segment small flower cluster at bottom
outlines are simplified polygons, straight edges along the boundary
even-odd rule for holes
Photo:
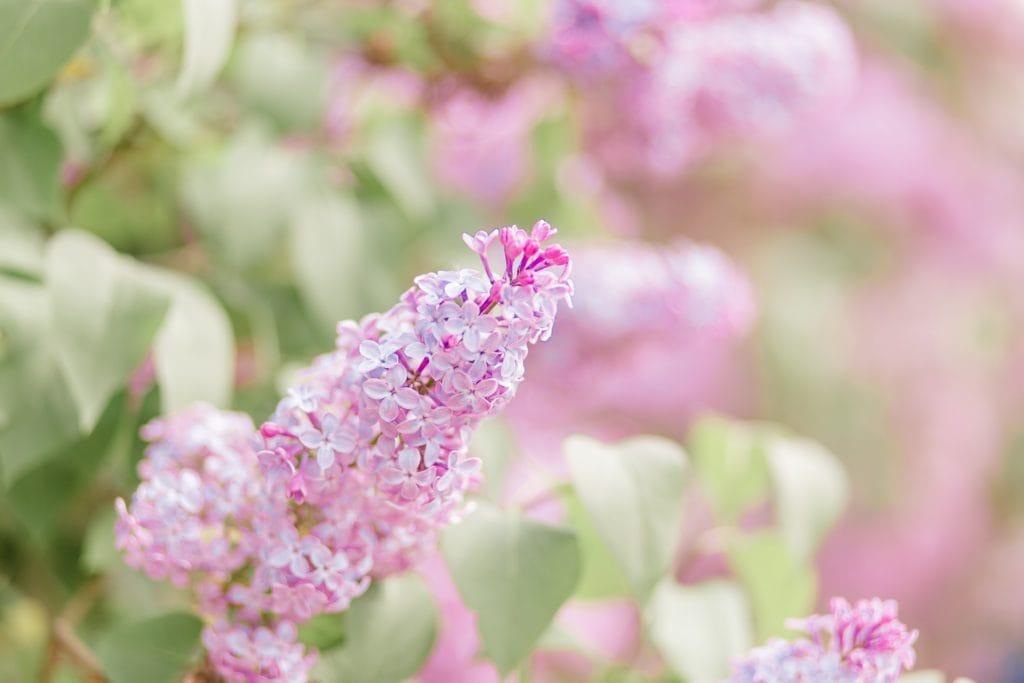
[[[858,601],[853,605],[841,597],[831,600],[831,613],[788,622],[788,627],[806,632],[809,637],[791,641],[777,639],[751,651],[746,658],[736,663],[733,674],[725,683],[895,683],[903,670],[910,670],[916,661],[913,646],[919,632],[909,630],[897,617],[896,601],[875,599]]]

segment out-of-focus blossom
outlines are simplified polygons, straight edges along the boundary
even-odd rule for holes
[[[203,630],[202,641],[208,653],[210,662],[227,683],[302,683],[306,681],[310,670],[317,661],[316,654],[306,654],[304,646],[297,641],[297,633],[294,625],[284,621],[274,628],[222,623]]]
[[[729,407],[728,387],[736,369],[733,356],[736,346],[753,326],[755,307],[750,284],[722,252],[712,247],[683,242],[662,246],[630,242],[580,248],[574,261],[575,307],[563,315],[558,336],[539,350],[530,360],[534,378],[513,407],[512,418],[526,430],[556,429],[563,439],[567,432],[599,429],[603,435],[614,436],[666,428],[678,430],[695,411]],[[571,402],[564,401],[566,394],[575,397]]]
[[[449,188],[492,206],[501,204],[523,183],[530,169],[531,134],[537,121],[555,100],[557,93],[552,83],[539,80],[519,82],[504,92],[496,94],[486,94],[464,86],[452,86],[449,91],[439,95],[430,113],[431,160],[438,180]]]
[[[903,671],[913,668],[915,657],[913,646],[918,631],[911,631],[897,619],[897,607],[895,601],[859,600],[854,606],[841,598],[833,598],[830,613],[793,621],[789,626],[806,632],[810,638],[793,641],[773,640],[765,646],[754,649],[746,659],[736,663],[730,683],[822,683],[829,680],[838,683],[894,683]]]
[[[788,129],[806,112],[836,104],[851,90],[857,62],[853,40],[845,24],[834,11],[817,4],[789,1],[767,10],[745,11],[751,3],[678,2],[600,3],[571,1],[560,3],[554,13],[551,58],[579,80],[588,144],[609,171],[623,179],[641,170],[662,177],[676,175],[723,138],[775,134]],[[597,69],[601,72],[600,87],[588,77]]]
[[[837,102],[850,91],[854,80],[856,58],[852,37],[843,22],[833,11],[816,4],[786,1],[768,12],[727,15],[705,23],[680,25],[669,35],[665,55],[637,94],[640,114],[649,138],[648,153],[653,169],[674,174],[696,154],[721,136],[775,134],[788,130],[801,115]]]

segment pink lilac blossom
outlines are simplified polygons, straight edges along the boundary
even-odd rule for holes
[[[531,357],[534,380],[525,389],[510,412],[518,431],[529,437],[545,430],[553,431],[551,443],[540,451],[558,452],[557,444],[567,431],[597,432],[608,438],[673,426],[677,431],[695,411],[734,406],[728,387],[738,371],[735,356],[738,344],[752,328],[756,311],[750,282],[722,252],[711,246],[679,241],[663,247],[634,241],[578,248],[574,265],[577,294],[574,308],[562,317],[559,336]],[[575,397],[571,404],[561,399],[567,392]]]
[[[151,442],[139,467],[142,482],[129,505],[119,498],[117,536],[128,562],[155,577],[193,586],[199,613],[210,623],[203,632],[212,665],[228,680],[305,680],[312,661],[294,641],[294,626],[320,613],[342,611],[377,578],[409,567],[433,546],[438,528],[456,517],[465,492],[477,479],[480,461],[467,456],[467,442],[477,424],[509,403],[522,379],[529,345],[549,338],[559,304],[572,296],[569,255],[559,246],[542,244],[556,232],[542,220],[528,233],[513,226],[465,236],[466,244],[479,255],[484,270],[443,271],[420,276],[392,310],[339,324],[336,350],[317,358],[257,432],[247,417],[201,405],[144,427],[143,436]],[[492,247],[502,255],[493,267],[487,253]]]
[[[765,646],[754,649],[747,658],[736,664],[729,683],[822,683],[829,681],[836,683],[895,683],[902,671],[912,669],[915,661],[914,643],[919,633],[910,630],[897,619],[897,603],[878,599],[860,600],[853,606],[843,598],[834,598],[831,603],[831,613],[789,622],[788,627],[806,632],[811,637],[794,641],[773,640]]]
[[[842,19],[833,11],[820,5],[792,0],[764,10],[751,11],[750,2],[622,3],[566,2],[554,14],[550,58],[579,82],[587,146],[609,171],[626,180],[640,171],[661,178],[674,177],[723,140],[776,134],[792,127],[803,114],[841,102],[855,81],[856,53],[852,36]],[[591,79],[598,64],[601,80]]]
[[[520,81],[501,94],[485,94],[464,86],[451,84],[440,93],[430,111],[431,162],[438,180],[450,189],[476,199],[486,205],[495,206],[504,202],[522,185],[529,171],[530,136],[537,121],[558,99],[557,89],[553,83],[534,78]]]
[[[317,660],[316,654],[307,654],[302,644],[297,642],[297,632],[293,624],[283,622],[273,629],[263,626],[234,625],[223,622],[203,630],[202,640],[205,648],[210,654],[211,663],[227,683],[304,683],[308,678],[308,673]]]

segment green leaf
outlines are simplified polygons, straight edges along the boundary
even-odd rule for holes
[[[305,196],[309,172],[305,157],[273,142],[263,133],[249,129],[236,135],[223,155],[219,158],[198,160],[187,169],[183,182],[184,203],[199,229],[225,262],[234,268],[241,269],[267,264],[279,257],[286,229],[295,209]]]
[[[176,412],[196,401],[204,401],[219,406],[230,404],[234,375],[234,336],[228,317],[216,299],[203,287],[192,279],[177,273],[149,267],[146,271],[147,279],[170,294],[172,302],[164,323],[156,337],[153,349],[155,369],[160,391],[162,413]]]
[[[469,448],[469,452],[482,460],[482,483],[477,495],[494,504],[500,504],[504,491],[505,478],[509,467],[516,455],[515,439],[507,424],[498,416],[483,421],[472,433]]]
[[[645,615],[651,638],[671,668],[691,683],[705,683],[722,680],[729,672],[732,659],[748,652],[752,641],[748,619],[748,605],[740,588],[730,581],[715,580],[692,586],[683,586],[668,580],[658,586],[648,604]]]
[[[142,680],[151,683],[178,683],[197,658],[202,624],[196,617],[185,613],[174,613],[140,621],[120,624],[104,634],[98,643],[97,654],[111,683],[137,683]]]
[[[228,58],[233,41],[238,18],[237,0],[183,0],[185,39],[183,61],[176,87],[179,96],[186,97],[193,95],[212,84]]]
[[[57,448],[77,438],[80,433],[77,412],[69,387],[58,361],[51,326],[49,300],[43,285],[0,276],[0,474],[5,488],[22,474],[55,453]]]
[[[284,130],[299,130],[308,129],[319,125],[326,107],[331,76],[327,61],[293,36],[287,34],[257,33],[248,36],[240,44],[235,58],[232,62],[231,77],[243,101],[250,110],[264,115]]]
[[[292,258],[296,281],[305,302],[325,328],[333,332],[338,321],[357,314],[357,292],[360,280],[360,264],[363,260],[362,234],[364,227],[356,205],[351,199],[326,194],[306,202],[295,214],[290,232]]]
[[[569,490],[563,497],[566,508],[566,523],[576,533],[582,557],[582,570],[581,577],[574,592],[574,597],[584,600],[593,600],[628,595],[631,589],[618,562],[611,552],[584,508],[575,491]]]
[[[142,361],[164,319],[171,300],[165,293],[147,283],[141,270],[132,262],[118,255],[98,238],[78,231],[63,231],[51,240],[47,254],[46,283],[52,305],[53,329],[59,358],[78,409],[81,431],[89,432],[114,393],[126,384],[132,373]]]
[[[503,675],[514,669],[531,650],[545,631],[563,602],[572,594],[580,575],[580,556],[576,538],[569,530],[553,527],[528,520],[514,513],[503,511],[486,504],[481,505],[460,523],[445,530],[442,543],[443,554],[462,599],[478,616],[478,626],[485,651]]]
[[[430,189],[433,185],[427,172],[426,155],[422,142],[423,137],[410,121],[395,120],[378,124],[371,132],[365,153],[368,166],[409,219],[418,220],[426,218],[435,211],[435,199]]]
[[[81,565],[84,570],[91,573],[98,573],[103,572],[116,562],[120,562],[120,553],[116,547],[115,530],[116,516],[113,506],[109,506],[98,512],[89,523],[83,542],[81,558]]]
[[[898,679],[898,683],[946,683],[947,677],[941,671],[935,670],[923,670],[905,674]],[[959,683],[967,679],[958,679],[953,683]]]
[[[7,492],[7,498],[11,510],[28,530],[37,537],[44,538],[53,533],[63,520],[77,527],[79,520],[71,514],[79,502],[75,496],[93,477],[101,464],[112,450],[122,429],[125,402],[122,395],[111,401],[92,433],[78,441],[60,447],[12,481]]]
[[[375,582],[365,594],[353,602],[345,617],[347,635],[343,646],[324,653],[313,674],[314,680],[343,681],[347,683],[396,683],[407,679],[417,672],[431,652],[437,631],[437,611],[429,590],[420,576],[409,574]]]
[[[669,569],[680,537],[686,456],[680,447],[669,440],[656,437],[637,437],[612,447],[586,437],[577,436],[566,440],[565,448],[573,483],[581,501],[601,537],[625,575],[634,594],[642,603]]]
[[[307,646],[323,652],[339,646],[345,641],[346,633],[346,613],[320,613],[298,627],[298,640]]]
[[[41,281],[43,272],[45,243],[42,233],[33,226],[23,221],[18,217],[0,208],[0,275],[11,275]],[[0,343],[0,355],[2,355],[2,343]]]
[[[87,39],[94,4],[93,0],[0,0],[0,107],[25,99],[41,89],[54,78],[63,65]]]
[[[749,425],[717,417],[706,417],[696,422],[691,429],[687,442],[687,448],[703,490],[709,498],[716,513],[726,522],[733,521],[748,508],[769,496],[769,478],[765,457],[764,436],[759,425]]]
[[[775,492],[776,521],[794,557],[800,562],[809,562],[824,536],[838,519],[846,505],[849,495],[849,488],[845,472],[836,457],[820,445],[807,439],[778,437],[772,441],[767,453],[767,462]]]
[[[60,191],[59,172],[62,155],[61,145],[56,135],[38,118],[37,107],[23,107],[0,115],[0,203],[12,207],[30,218],[52,218],[57,211]],[[0,0],[0,26],[2,26],[3,4],[5,0]],[[0,72],[4,67],[4,61],[0,57]]]
[[[729,563],[736,578],[744,587],[751,602],[758,642],[773,636],[783,637],[790,633],[785,624],[786,619],[803,617],[813,609],[816,592],[816,577],[812,568],[795,560],[781,536],[772,530],[738,538],[728,550]]]

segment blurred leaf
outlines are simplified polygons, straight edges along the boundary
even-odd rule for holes
[[[179,241],[179,214],[175,199],[176,188],[173,168],[176,153],[150,136],[142,136],[132,148],[121,152],[99,173],[91,175],[73,192],[70,213],[71,222],[77,227],[97,235],[121,252],[152,253],[176,247]]]
[[[468,451],[482,460],[482,484],[476,494],[493,503],[499,505],[502,498],[506,472],[511,462],[516,456],[515,438],[508,426],[500,417],[495,417],[483,421],[473,432]]]
[[[898,683],[946,683],[947,678],[941,671],[933,670],[923,670],[905,674],[898,679]],[[959,681],[964,679],[956,679]]]
[[[23,222],[20,218],[0,209],[0,275],[11,275],[38,280],[42,280],[45,248],[43,234],[33,226]],[[0,341],[0,356],[2,356],[3,345]]]
[[[312,676],[318,680],[352,683],[396,683],[407,679],[418,671],[430,653],[437,631],[437,611],[431,595],[422,578],[414,573],[373,582],[367,593],[354,601],[344,617],[347,631],[345,642],[341,647],[322,653],[321,659]]]
[[[423,137],[416,129],[412,121],[397,119],[380,123],[373,128],[367,142],[366,161],[370,169],[383,185],[408,218],[412,220],[422,220],[435,211],[435,198],[430,188],[434,186],[427,173],[426,154],[423,144]]]
[[[756,425],[749,425],[717,417],[704,417],[693,424],[687,440],[687,447],[703,491],[709,498],[716,513],[725,521],[733,521],[745,510],[768,496],[769,492],[769,479],[765,456],[764,436]]]
[[[196,617],[185,613],[174,613],[136,622],[122,623],[105,633],[98,642],[97,653],[111,683],[178,683],[197,657],[202,624]]]
[[[176,86],[178,94],[184,98],[193,95],[212,84],[228,57],[233,42],[238,16],[237,0],[183,0],[185,43],[182,67]]]
[[[315,648],[322,652],[335,648],[344,643],[346,635],[346,613],[329,613],[317,615],[298,627],[298,640],[308,647]]]
[[[286,228],[293,212],[305,195],[308,178],[308,167],[303,157],[271,141],[262,133],[251,130],[237,135],[220,158],[193,163],[187,170],[183,182],[184,201],[197,226],[227,264],[235,268],[245,268],[268,262],[278,257]]]
[[[115,545],[115,524],[117,519],[113,506],[109,506],[96,513],[90,522],[84,538],[81,559],[82,568],[88,573],[98,573],[103,572],[114,563],[120,561],[120,554]]]
[[[94,7],[94,0],[0,0],[0,107],[25,99],[41,89],[56,76],[62,66],[86,40]]]
[[[16,209],[33,218],[52,218],[57,211],[60,193],[59,175],[62,151],[58,138],[39,118],[36,107],[24,107],[0,114],[0,202]],[[0,0],[0,28],[2,24],[4,0]],[[0,72],[6,60],[0,56]],[[0,35],[0,55],[3,40]]]
[[[146,278],[171,296],[172,303],[163,325],[156,337],[153,349],[155,369],[160,391],[162,412],[169,413],[182,409],[195,401],[204,401],[219,406],[229,405],[234,378],[234,336],[228,317],[216,299],[203,287],[192,279],[177,273],[151,268],[146,271]]]
[[[121,427],[125,401],[121,395],[110,402],[92,433],[76,442],[61,446],[43,460],[11,482],[7,495],[9,507],[27,529],[37,537],[44,538],[52,535],[58,528],[58,524],[67,518],[75,503],[75,497],[84,484],[89,482],[110,451]]]
[[[790,633],[785,626],[785,619],[802,617],[812,610],[816,593],[816,578],[812,568],[795,560],[785,542],[778,533],[772,531],[739,537],[731,546],[728,553],[730,566],[737,579],[744,587],[751,602],[758,642],[763,641],[773,636],[782,637]]]
[[[748,607],[742,591],[732,582],[716,580],[692,586],[682,586],[668,579],[657,587],[648,605],[645,617],[647,621],[651,638],[671,668],[691,683],[707,683],[723,679],[729,672],[732,659],[748,652],[752,641],[748,619]]]
[[[362,233],[365,229],[356,205],[351,199],[325,194],[307,201],[296,213],[291,225],[291,251],[296,281],[305,302],[325,328],[333,332],[339,320],[358,316],[357,293],[360,283],[360,265],[363,261]]]
[[[575,491],[570,489],[563,497],[566,509],[565,523],[576,533],[582,557],[582,574],[573,595],[581,600],[591,600],[628,595],[631,589],[616,558],[614,557],[589,516]]]
[[[776,506],[776,521],[793,557],[799,562],[810,562],[816,549],[828,531],[838,519],[846,505],[849,495],[849,489],[845,472],[835,456],[815,442],[806,439],[781,437],[772,440],[767,453],[767,462],[775,490]]]
[[[5,487],[60,446],[73,440],[79,435],[78,418],[71,392],[58,361],[51,325],[50,307],[46,291],[42,285],[0,276],[0,474]]]
[[[580,575],[580,557],[577,540],[570,531],[534,522],[486,504],[482,504],[460,523],[445,530],[442,545],[443,553],[456,586],[465,604],[478,615],[478,627],[486,654],[492,659],[502,674],[509,673],[529,653],[548,626],[561,605],[572,594]]]
[[[258,33],[247,37],[240,45],[231,70],[232,79],[247,106],[266,115],[285,130],[301,130],[319,126],[327,105],[328,87],[331,78],[326,60],[315,54],[305,45],[287,34]]]
[[[132,373],[141,363],[167,312],[170,302],[168,295],[148,283],[140,268],[95,237],[78,231],[63,231],[51,240],[47,254],[46,283],[52,306],[54,336],[60,361],[78,409],[80,427],[83,432],[90,431],[112,395],[126,384]]]
[[[565,449],[573,483],[583,505],[601,537],[622,569],[633,592],[642,604],[669,569],[680,537],[686,456],[680,447],[669,440],[656,437],[637,437],[611,447],[588,437],[577,436],[566,440]]]

